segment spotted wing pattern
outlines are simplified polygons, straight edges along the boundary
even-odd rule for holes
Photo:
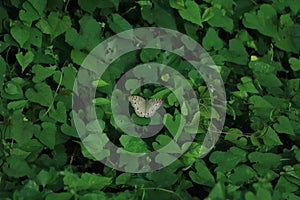
[[[129,96],[128,99],[134,109],[136,114],[140,117],[144,117],[145,116],[146,104],[146,100],[143,98],[139,96]]]
[[[163,102],[162,99],[158,98],[153,98],[155,99],[150,99],[150,100],[146,102],[146,106],[145,117],[148,118],[152,117],[158,109],[159,109]]]
[[[163,102],[163,100],[159,98],[156,98],[148,100],[148,101],[143,98],[139,96],[129,96],[128,99],[134,109],[136,114],[140,117],[142,117],[149,118],[153,116],[158,109],[159,109]]]

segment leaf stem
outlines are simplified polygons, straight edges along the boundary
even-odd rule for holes
[[[48,114],[53,106],[55,99],[58,93],[58,91],[61,85],[62,81],[62,77],[63,77],[62,73],[61,73],[59,82],[54,94],[52,101],[46,112],[38,119],[33,122],[35,122],[39,121]]]

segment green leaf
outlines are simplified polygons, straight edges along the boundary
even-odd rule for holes
[[[73,88],[75,80],[77,73],[77,71],[74,66],[70,64],[71,65],[66,66],[62,68],[63,75],[63,79],[61,85],[65,86],[67,89],[72,90],[73,90]],[[56,75],[54,78],[55,79],[57,83],[59,83],[60,77],[60,75],[58,79]]]
[[[27,89],[26,93],[25,91],[25,95],[29,101],[37,103],[43,106],[50,106],[52,102],[53,98],[52,91],[50,87],[45,83],[37,83],[34,87],[34,89],[32,88]]]
[[[9,81],[8,81],[5,86],[4,90],[7,95],[3,94],[3,97],[10,99],[19,99],[23,97],[23,92],[22,88],[18,82],[13,80]]]
[[[299,59],[292,57],[293,58],[289,58],[289,63],[293,71],[299,71],[300,69],[300,59]]]
[[[147,49],[142,49],[140,56],[141,60],[145,63],[152,61],[158,58],[161,52],[161,50],[159,49],[149,49],[145,48]]]
[[[282,176],[281,176],[278,181],[275,188],[275,191],[278,191],[282,193],[287,193],[294,192],[298,191],[299,187],[294,184],[290,182],[285,178]]]
[[[76,49],[73,49],[71,52],[71,58],[74,63],[78,65],[82,65],[82,64],[84,60],[87,56],[88,54]]]
[[[196,162],[195,166],[196,172],[192,171],[189,172],[189,175],[192,180],[198,184],[207,186],[212,187],[215,185],[215,181],[213,176],[209,170],[206,165],[203,161],[198,161],[200,162]]]
[[[20,101],[16,101],[10,102],[7,106],[7,108],[10,109],[15,110],[24,108],[27,104],[28,102],[28,100],[18,100]]]
[[[273,88],[279,87],[282,86],[282,83],[278,77],[274,74],[268,74],[262,75],[262,74],[258,77],[257,77],[261,85],[266,87]]]
[[[95,98],[94,100],[93,98],[93,103],[96,105],[108,105],[112,102],[111,101],[105,98]]]
[[[181,160],[185,166],[191,166],[194,162],[198,160],[201,155],[202,152],[201,152],[203,148],[202,144],[201,144],[197,142],[192,142],[192,143],[189,147],[187,151],[188,152],[185,152],[181,158]],[[186,143],[185,143],[182,148],[183,149],[185,149],[185,146],[190,144]]]
[[[25,160],[16,156],[11,156],[6,159],[6,163],[2,166],[3,172],[7,175],[11,177],[18,178],[25,176],[29,176],[32,174],[32,170],[28,164]]]
[[[24,71],[28,65],[32,62],[34,58],[34,54],[30,51],[29,51],[24,55],[23,56],[22,52],[18,52],[20,53],[16,54],[16,58],[21,66],[22,68],[22,72],[24,72]]]
[[[101,35],[102,27],[92,16],[86,15],[79,20],[80,27],[80,31],[78,34],[76,29],[72,28],[66,31],[66,42],[75,48],[76,50],[83,49],[90,51],[97,45],[101,42]]]
[[[28,40],[29,43],[36,46],[37,47],[41,48],[42,46],[42,33],[36,28],[30,28],[30,36]]]
[[[227,16],[225,10],[219,9],[221,8],[213,7],[212,6],[212,11],[209,11],[213,13],[213,17],[211,17],[208,21],[209,24],[214,27],[218,27],[222,28],[226,31],[228,32],[232,32],[233,28],[233,20]]]
[[[223,184],[219,182],[218,183],[214,185],[214,186],[210,191],[209,196],[208,194],[208,199],[224,200],[226,199],[225,194],[225,188],[224,184]]]
[[[131,173],[123,173],[119,175],[116,179],[116,184],[119,185],[123,185],[125,184],[131,179],[132,175]]]
[[[273,126],[276,131],[280,133],[285,133],[291,135],[295,135],[295,133],[289,119],[288,118],[284,116],[280,116],[278,119],[278,122],[280,122],[273,125]]]
[[[118,14],[112,14],[112,19],[109,19],[108,22],[109,26],[115,33],[119,33],[123,31],[125,31],[131,29],[132,29],[132,27],[128,21]]]
[[[46,198],[44,199],[47,200],[59,200],[57,199],[62,200],[69,200],[71,199],[73,195],[70,193],[66,192],[63,192],[59,193],[51,193],[47,194]]]
[[[52,149],[54,149],[57,131],[55,124],[48,122],[43,122],[42,125],[43,130],[36,133],[35,134],[36,137],[45,145],[49,148]]]
[[[47,6],[47,1],[45,0],[27,0],[29,1],[25,1],[22,6],[24,9],[25,10],[20,10],[19,15],[20,19],[24,20],[22,21],[26,21],[30,23],[31,23],[35,20],[39,19],[44,14],[46,6]]]
[[[270,115],[272,111],[275,107],[269,102],[264,98],[260,96],[254,95],[249,98],[249,103],[253,105],[249,107],[255,114],[255,115],[263,117],[267,119],[269,119]]]
[[[156,141],[152,143],[153,148],[157,151],[161,152],[170,153],[182,153],[182,150],[178,144],[168,136],[166,135],[159,135],[158,137],[157,135]],[[168,145],[168,147],[164,147],[167,145]],[[160,149],[165,148],[162,150]]]
[[[273,36],[277,34],[277,13],[273,6],[268,4],[264,4],[260,5],[260,8],[257,14],[253,13],[245,13],[243,21],[243,24],[248,28],[254,29],[258,30],[261,34],[268,36],[275,37]]]
[[[83,155],[86,157],[90,159],[96,160],[98,161],[103,159],[109,155],[110,155],[110,151],[108,149],[104,149],[104,146],[107,144],[108,140],[107,136],[103,134],[89,134],[85,139],[84,137],[83,143],[80,143],[82,149],[81,150]],[[78,130],[78,134],[79,133],[83,134],[80,131],[82,130]],[[83,131],[85,131],[85,127],[83,127]],[[91,155],[90,151],[91,153],[92,151],[93,155]],[[95,156],[95,155],[97,155],[96,159]]]
[[[12,139],[17,140],[15,141],[21,144],[27,143],[32,137],[34,133],[38,131],[37,126],[38,125],[33,125],[33,123],[29,121],[23,116],[22,111],[23,110],[17,110],[13,113],[10,127],[11,127],[11,131],[10,135]]]
[[[246,158],[247,152],[243,150],[236,147],[231,147],[227,152],[215,151],[212,153],[209,159],[212,163],[214,163],[218,164],[218,167],[214,170],[224,172],[229,172],[236,167],[237,164],[241,162],[246,162],[247,160]]]
[[[48,17],[48,19],[40,19],[36,25],[43,33],[48,34],[51,36],[51,41],[69,29],[71,26],[72,25],[71,20],[69,16],[62,16],[60,13],[56,12],[51,12]]]
[[[108,198],[106,194],[107,193],[101,192],[97,192],[95,193],[87,193],[79,197],[80,200],[100,200],[104,199],[104,200]],[[128,192],[130,191],[126,191],[124,192],[115,194],[114,196],[121,196],[121,200],[122,198],[124,199],[130,199],[130,197],[132,197],[130,193]],[[126,197],[125,193],[128,193]],[[127,197],[128,195],[128,198]]]
[[[234,173],[230,176],[230,180],[231,180],[233,184],[240,185],[241,185],[248,182],[250,180],[256,176],[256,172],[250,167],[246,165],[242,164],[244,165],[240,165],[234,168]]]
[[[205,9],[204,13],[202,14],[202,18],[201,16],[203,22],[207,21],[212,18],[214,17],[213,9],[212,8],[209,8]]]
[[[297,161],[300,161],[300,148],[299,150],[296,146],[295,151],[295,157]]]
[[[35,75],[32,80],[33,80],[33,82],[37,83],[42,81],[54,74],[56,67],[57,66],[45,67],[39,64],[37,64],[32,67],[32,71]]]
[[[23,44],[24,45],[27,40],[28,42],[29,36],[30,38],[30,33],[29,28],[19,23],[15,24],[10,30],[11,34],[16,41],[17,41],[21,48],[22,46],[23,48]]]
[[[69,124],[64,123],[61,127],[61,131],[66,135],[78,138],[79,136],[75,127],[73,126],[67,125]]]
[[[300,184],[300,180],[295,177],[298,177],[299,175],[300,164],[296,164],[292,166],[288,165],[284,166],[283,168],[284,172],[288,175],[284,178],[286,178],[286,180],[294,184],[299,186]]]
[[[127,81],[126,79],[125,87],[127,90],[131,90],[136,89],[137,86],[140,85],[140,80],[136,79],[128,79]]]
[[[127,151],[137,153],[145,153],[150,152],[146,143],[140,138],[135,137],[127,135],[122,135],[119,140],[121,144],[124,148]]]
[[[164,119],[164,123],[166,127],[171,134],[173,136],[174,136],[178,133],[182,133],[181,132],[184,127],[185,122],[183,120],[185,119],[180,117],[182,116],[178,114],[177,113],[174,117],[175,119],[173,120],[173,116],[169,114],[166,114]]]
[[[234,63],[242,65],[246,65],[248,62],[249,61],[248,54],[241,40],[237,39],[231,39],[229,42],[229,48],[228,50],[224,49],[221,50],[220,53],[226,60]]]
[[[283,144],[280,139],[276,133],[272,128],[268,127],[269,128],[265,128],[262,130],[263,134],[262,136],[264,143],[265,144],[269,146],[276,146],[281,145]]]
[[[141,10],[142,18],[150,24],[154,24],[154,23],[159,27],[167,28],[175,30],[177,29],[176,21],[174,17],[175,13],[174,14],[173,9],[166,4],[162,3],[158,1],[138,1],[141,6]]]
[[[205,37],[203,39],[203,44],[202,42],[203,47],[207,50],[212,50],[210,49],[218,50],[224,47],[224,43],[220,37],[218,36],[218,32],[211,28],[210,27],[206,33]]]
[[[185,7],[185,1],[183,0],[169,0],[169,3],[172,8],[179,9],[184,9]]]
[[[24,9],[20,10],[19,15],[20,19],[27,22],[31,23],[36,20],[40,18],[40,16],[36,10],[34,8],[31,3],[30,3],[26,1],[25,1],[22,6],[23,8]]]
[[[57,104],[56,110],[53,106],[49,113],[49,116],[55,120],[59,122],[65,123],[67,118],[66,108],[63,102],[59,101]]]
[[[243,77],[241,78],[242,84],[238,84],[237,86],[239,90],[244,91],[250,93],[256,94],[260,92],[258,91],[253,83],[253,82],[252,78],[248,77]]]
[[[33,8],[36,10],[39,15],[43,15],[45,11],[47,4],[47,0],[28,0],[28,2],[30,2]]]
[[[265,188],[258,188],[256,195],[249,191],[246,193],[245,198],[247,200],[257,199],[258,200],[272,200],[272,198],[271,194],[269,190]]]
[[[83,173],[80,178],[77,174],[69,173],[71,172],[66,172],[66,173],[63,179],[65,185],[72,189],[75,189],[75,191],[90,190],[96,190],[98,191],[102,189],[107,186],[109,186],[112,182],[112,178],[110,177],[105,177],[98,174],[90,173]]]
[[[101,79],[99,80],[93,81],[93,86],[98,88],[102,87],[107,86],[110,84],[105,81]]]
[[[63,134],[65,134],[65,135],[77,138],[79,137],[79,135],[78,132],[82,131],[84,131],[85,127],[85,123],[80,119],[77,118],[76,121],[77,119],[77,125],[78,127],[82,127],[82,129],[78,129],[78,131],[77,133],[77,130],[74,124],[73,114],[70,114],[70,117],[71,125],[70,125],[66,123],[63,124],[60,128]],[[69,115],[68,116],[69,118]]]
[[[259,174],[264,175],[265,175],[273,169],[278,169],[278,168],[281,164],[281,155],[270,153],[253,152],[248,155],[249,161],[256,164],[253,164],[253,167]]]
[[[294,22],[291,17],[290,14],[284,14],[280,16],[280,23],[278,28],[278,32],[277,34],[273,34],[273,39],[276,46],[281,49],[288,52],[293,52],[297,54],[299,51],[300,40],[299,37],[300,33],[298,31],[300,27],[296,21]]]
[[[142,18],[150,24],[153,24],[155,20],[155,15],[154,15],[152,7],[153,7],[153,3],[150,1],[138,1],[137,3],[141,6],[141,10]]]
[[[20,157],[21,158],[26,159],[30,154],[30,152],[26,151],[23,150],[17,147],[13,149],[12,149],[10,153],[11,153],[11,155]]]
[[[226,134],[225,136],[225,140],[227,140],[237,145],[238,146],[242,147],[246,147],[248,143],[248,142],[245,136],[244,136],[242,131],[238,129],[234,128],[232,128],[227,131],[230,134]]]
[[[187,0],[185,3],[185,8],[183,9],[179,9],[179,13],[182,18],[186,20],[196,24],[202,27],[202,22],[200,14],[201,12],[199,6],[196,2],[191,0]]]
[[[37,174],[36,179],[36,180],[38,184],[43,186],[44,188],[47,185],[49,185],[55,182],[56,180],[59,176],[59,172],[56,171],[54,167],[50,167],[50,169],[51,170],[47,171],[43,169]]]
[[[156,186],[167,187],[169,187],[176,183],[177,179],[178,181],[178,176],[175,174],[164,169],[162,170],[151,172],[146,174],[146,178],[153,181]]]

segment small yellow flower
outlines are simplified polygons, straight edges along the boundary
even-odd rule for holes
[[[170,75],[167,73],[163,75],[162,74],[161,79],[165,82],[166,82],[170,79]]]
[[[254,55],[253,55],[251,55],[251,61],[255,61],[260,59],[256,56]]]

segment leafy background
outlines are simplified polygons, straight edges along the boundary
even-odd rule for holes
[[[0,4],[1,37],[0,44],[0,129],[1,139],[0,164],[1,168],[0,185],[0,199],[190,199],[283,199],[296,200],[300,199],[300,147],[300,60],[299,56],[300,44],[300,0],[254,0],[250,1],[238,0],[200,0],[143,0],[139,1],[127,0],[50,0],[2,0]],[[157,26],[176,30],[186,34],[199,42],[210,54],[219,68],[225,83],[228,103],[227,115],[223,134],[212,152],[203,159],[198,159],[199,143],[194,142],[189,150],[177,161],[167,168],[149,173],[139,174],[125,173],[113,170],[94,160],[82,146],[72,121],[71,108],[71,97],[74,78],[81,63],[87,54],[98,44],[106,38],[125,30],[148,26]],[[182,64],[178,68],[197,90],[202,104],[210,101],[206,86],[180,61],[165,52],[136,52],[137,59],[120,58],[121,64],[132,67],[139,62],[144,63],[154,60],[170,65],[174,61]],[[108,133],[120,133],[113,121],[108,107],[111,89],[125,69],[118,67],[112,67],[107,79],[99,82],[99,98],[96,103],[99,108],[99,121]],[[165,106],[173,114],[168,116],[167,129],[153,143],[163,145],[170,141],[172,123],[177,125],[176,116],[181,113],[171,93],[161,94],[167,100]],[[120,136],[113,138],[126,149],[139,150],[148,150],[156,145],[141,140],[135,141],[125,136]],[[204,133],[209,115],[207,111],[199,131]],[[151,90],[144,89],[137,92],[151,97]],[[139,144],[139,149],[131,148],[132,144]]]

